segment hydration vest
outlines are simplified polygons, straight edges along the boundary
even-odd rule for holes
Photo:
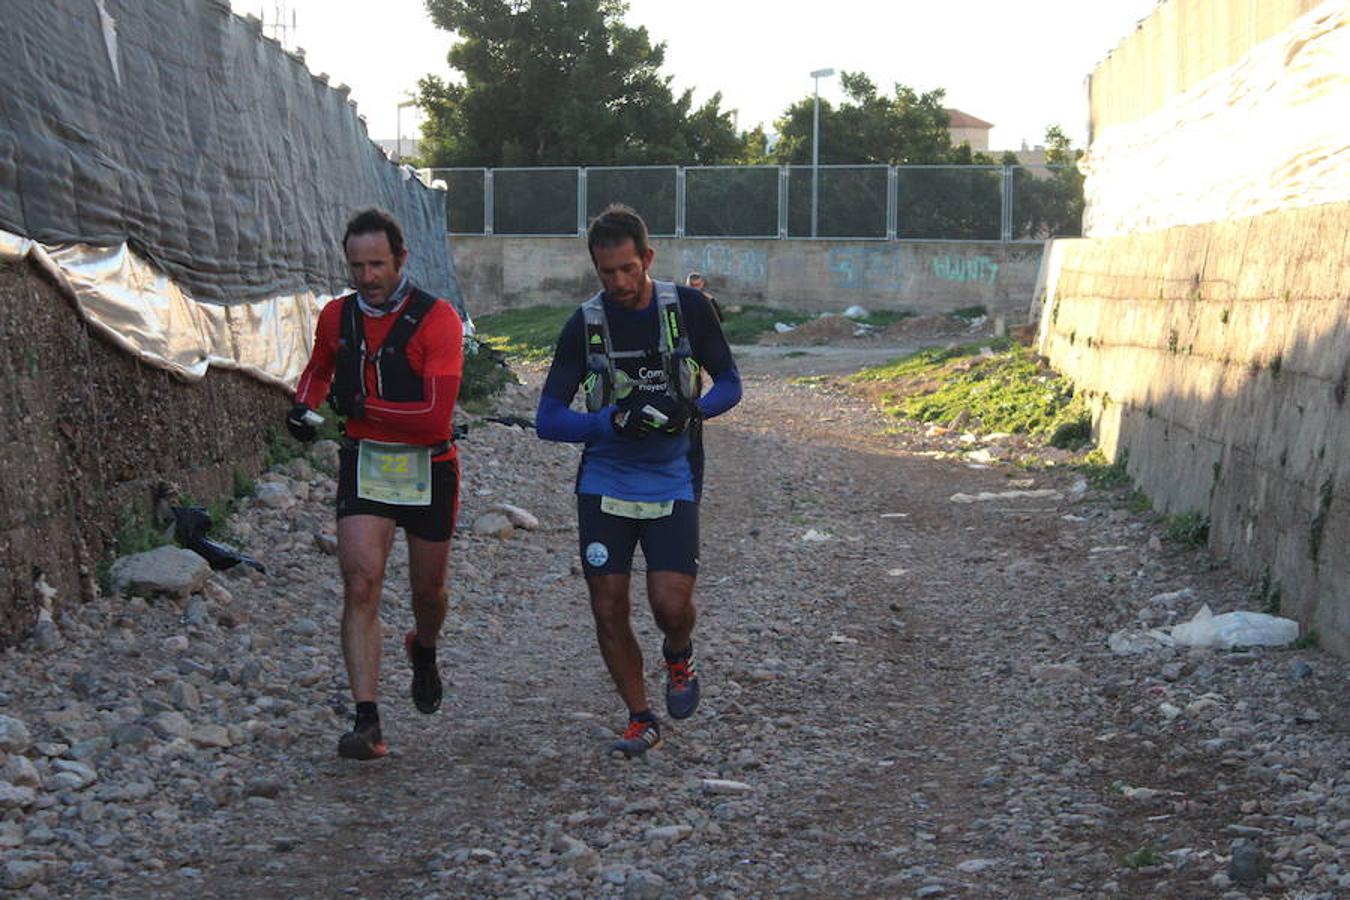
[[[630,377],[614,365],[615,359],[647,357],[649,349],[617,351],[613,348],[602,293],[598,292],[581,305],[584,323],[583,335],[585,346],[587,373],[582,384],[588,411],[595,412],[626,396],[633,387]],[[659,324],[658,350],[667,379],[667,394],[693,402],[701,394],[700,367],[693,357],[676,288],[673,283],[653,281]]]
[[[380,347],[373,355],[367,354],[362,315],[355,294],[345,298],[333,380],[330,392],[330,405],[337,398],[349,398],[358,394],[365,396],[364,365],[367,360],[374,364],[376,376],[376,397],[395,402],[410,402],[424,399],[424,380],[412,370],[404,351],[413,334],[437,301],[435,297],[414,287],[410,291],[402,310]]]

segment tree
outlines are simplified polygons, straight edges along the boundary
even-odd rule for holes
[[[1041,239],[1057,236],[1080,236],[1084,206],[1083,177],[1077,166],[1083,150],[1073,148],[1071,141],[1059,126],[1053,125],[1046,130],[1045,138],[1047,170],[1021,167],[1015,155],[1007,152],[1002,160],[1005,165],[1018,166],[1013,173],[1013,237]]]
[[[433,166],[536,166],[553,165],[712,164],[737,158],[743,147],[729,113],[721,110],[720,92],[694,111],[690,90],[675,98],[660,69],[664,61],[665,43],[652,44],[645,27],[632,28],[621,21],[627,5],[619,0],[425,0],[434,24],[459,35],[447,59],[463,76],[463,83],[449,83],[433,75],[421,80],[419,100],[428,117],[423,129],[423,163]]]
[[[905,85],[895,84],[891,96],[879,95],[875,84],[863,73],[842,72],[841,81],[847,100],[836,109],[826,101],[820,102],[820,164],[933,164],[947,162],[951,152],[947,115],[942,106],[945,91],[939,89],[920,94]],[[779,164],[802,165],[811,163],[813,125],[815,101],[813,94],[789,106],[776,124],[781,138],[772,153]]]

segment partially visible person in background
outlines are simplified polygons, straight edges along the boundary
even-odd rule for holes
[[[688,274],[686,280],[686,285],[699,291],[707,298],[717,316],[719,322],[723,322],[725,318],[722,310],[714,295],[707,288],[707,282],[705,277],[700,273],[695,271]]]

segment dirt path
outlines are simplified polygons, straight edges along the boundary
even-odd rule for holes
[[[344,693],[336,644],[335,563],[315,550],[308,532],[325,520],[323,478],[313,500],[285,512],[252,508],[240,527],[273,543],[274,580],[229,584],[247,622],[194,637],[200,656],[261,658],[263,675],[218,709],[263,722],[232,748],[179,757],[175,774],[117,759],[101,770],[106,783],[133,771],[154,780],[174,815],[136,809],[104,850],[129,864],[56,868],[42,883],[58,894],[134,896],[593,897],[1066,897],[1331,896],[1349,886],[1350,792],[1346,665],[1313,651],[1111,653],[1106,636],[1123,626],[1244,605],[1248,588],[1202,554],[1161,543],[1160,526],[1124,509],[1124,496],[1089,490],[1073,472],[972,466],[884,419],[834,383],[793,384],[784,376],[854,369],[858,353],[742,353],[747,401],[708,427],[709,460],[696,642],[705,700],[696,718],[667,727],[665,745],[640,762],[615,762],[601,755],[623,715],[598,658],[577,566],[570,487],[577,451],[501,425],[482,426],[465,441],[465,522],[503,500],[529,508],[543,527],[507,540],[465,533],[457,539],[452,617],[442,658],[451,694],[439,716],[419,717],[404,698],[406,667],[394,650],[409,617],[400,600],[390,605],[383,708],[393,758],[361,766],[333,757],[340,720],[325,707]],[[656,698],[658,636],[644,609],[636,617]],[[953,494],[1052,488],[1057,494],[959,504]],[[149,648],[180,625],[150,608],[139,625]],[[745,793],[707,793],[705,778],[740,781]],[[171,661],[137,660],[152,673]],[[407,577],[396,561],[390,584]]]

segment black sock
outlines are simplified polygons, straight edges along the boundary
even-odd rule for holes
[[[662,651],[664,658],[669,662],[687,661],[692,657],[693,643],[692,638],[685,650],[678,654],[672,654],[669,649],[668,641],[663,640]]]
[[[434,664],[436,661],[436,646],[425,647],[414,637],[412,644],[414,661],[420,664]]]
[[[377,708],[377,703],[373,701],[358,701],[356,704],[356,726],[359,728],[366,724],[379,724],[379,716]]]
[[[636,712],[630,711],[629,720],[633,722],[651,722],[656,720],[649,708]]]

